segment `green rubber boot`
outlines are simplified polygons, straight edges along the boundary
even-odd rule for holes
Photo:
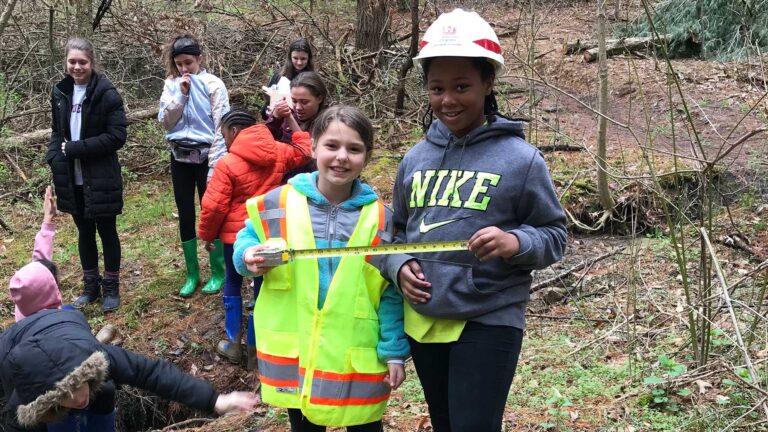
[[[202,289],[201,291],[206,294],[216,294],[220,292],[225,280],[225,264],[223,252],[223,246],[220,240],[214,240],[214,250],[209,253],[209,260],[211,271],[211,277]]]
[[[178,294],[183,297],[188,297],[193,295],[200,281],[199,268],[197,253],[197,239],[195,238],[182,242],[182,246],[187,270],[187,280]]]

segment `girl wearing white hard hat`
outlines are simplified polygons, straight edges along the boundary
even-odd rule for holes
[[[496,77],[505,62],[494,29],[476,13],[458,9],[441,15],[426,31],[416,61],[422,68],[431,106],[425,118],[425,137],[405,155],[398,171],[393,200],[395,229],[399,232],[397,241],[406,243],[469,239],[469,250],[424,253],[417,259],[402,255],[387,256],[382,271],[400,287],[405,299],[405,328],[409,338],[414,364],[424,390],[434,431],[500,431],[505,405],[520,353],[532,270],[547,267],[561,258],[566,244],[565,218],[542,154],[525,141],[521,122],[512,122],[499,114],[493,90]]]

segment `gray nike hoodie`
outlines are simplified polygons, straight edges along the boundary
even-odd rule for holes
[[[499,118],[474,130],[461,139],[456,137],[437,119],[431,125],[425,139],[408,151],[399,167],[393,196],[394,224],[397,233],[394,243],[406,243],[469,239],[476,231],[489,226],[495,226],[518,237],[521,251],[511,258],[497,258],[481,263],[470,251],[450,251],[419,254],[417,258],[431,287],[431,300],[412,307],[418,312],[431,317],[473,321],[489,325],[500,325],[524,328],[524,315],[532,279],[531,270],[545,268],[561,259],[566,245],[565,215],[554,189],[544,158],[538,150],[525,141],[521,123]],[[380,265],[383,276],[396,283],[399,269],[411,257],[407,255],[385,256]]]

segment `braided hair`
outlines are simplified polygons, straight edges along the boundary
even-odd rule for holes
[[[470,60],[473,67],[479,71],[483,82],[489,79],[495,79],[495,71],[493,63],[482,57],[473,57]],[[495,90],[492,90],[490,94],[484,97],[484,113],[488,123],[493,123],[498,116],[505,118],[507,117],[499,113],[497,101],[495,95]],[[422,129],[425,134],[431,125],[434,117],[431,105],[429,105],[427,110],[422,117]],[[426,86],[429,69],[434,58],[427,58],[422,62],[423,77],[424,83]]]
[[[246,128],[256,124],[257,120],[250,112],[244,109],[236,108],[231,110],[221,118],[221,123],[222,127],[232,127],[234,126],[242,128]]]

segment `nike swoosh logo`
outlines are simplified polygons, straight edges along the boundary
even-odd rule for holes
[[[433,223],[427,224],[422,218],[419,228],[419,232],[423,234],[435,229],[449,224],[466,218],[463,217],[461,218],[457,218],[445,220]]]

